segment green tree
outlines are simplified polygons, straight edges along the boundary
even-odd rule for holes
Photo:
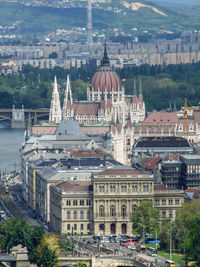
[[[29,238],[29,233],[31,232],[31,228],[27,222],[27,221],[19,219],[17,216],[16,218],[5,221],[0,227],[0,244],[1,248],[8,250],[9,250],[14,246],[20,244],[25,247]]]
[[[42,238],[41,242],[40,243],[36,249],[36,254],[35,252],[36,258],[36,262],[38,266],[39,267],[54,267],[59,266],[58,256],[60,252],[60,249],[57,236],[54,234],[45,234]]]
[[[200,200],[191,200],[193,201],[183,203],[182,208],[177,211],[176,216],[175,223],[179,229],[180,229],[188,235],[189,232],[192,224],[195,218],[196,214],[200,213]]]
[[[197,261],[196,266],[200,266],[200,213],[198,213],[195,217],[193,223],[191,224],[189,234],[187,238],[186,239],[186,243],[185,241],[186,247],[186,255],[187,257],[191,257]]]
[[[133,221],[133,226],[134,232],[138,233],[138,234],[142,235],[146,233],[152,233],[156,228],[158,231],[159,223],[159,219],[160,217],[159,212],[155,207],[154,209],[153,205],[151,201],[143,201],[145,202],[141,202],[140,207],[139,205],[133,213],[131,217],[132,223]]]
[[[29,261],[32,263],[37,263],[37,260],[36,249],[40,243],[45,233],[44,229],[41,227],[35,226],[31,229],[33,230],[30,232],[29,238],[26,244],[26,245],[28,252]]]

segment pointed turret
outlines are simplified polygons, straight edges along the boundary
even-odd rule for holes
[[[135,76],[134,78],[134,84],[133,93],[132,102],[135,104],[139,103],[138,102],[137,94],[136,81]]]
[[[139,102],[142,103],[143,103],[143,98],[142,85],[141,78],[140,76],[139,85]]]
[[[174,112],[177,111],[176,102],[174,98],[173,112],[174,110]]]
[[[118,113],[117,111],[116,118],[116,124],[117,124],[121,123],[119,121]]]
[[[70,79],[68,74],[67,76],[67,80],[66,84],[65,95],[63,107],[66,106],[67,106],[67,102],[70,101],[71,106],[73,103],[72,93]]]
[[[72,103],[73,105],[73,100],[71,86],[70,79],[69,75],[67,75],[67,79],[65,93],[63,105],[63,118],[66,118],[67,117],[66,113],[67,115],[67,110],[70,110],[71,113]]]
[[[101,66],[110,66],[110,63],[109,58],[107,54],[107,48],[106,43],[105,41],[104,48],[104,55],[101,62]]]
[[[169,112],[172,112],[172,104],[170,99],[169,104]]]
[[[49,122],[53,122],[58,123],[61,121],[61,109],[59,95],[57,81],[56,75],[54,78],[54,86],[52,96],[50,112],[49,117]]]

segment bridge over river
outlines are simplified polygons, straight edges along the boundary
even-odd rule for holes
[[[0,121],[2,122],[6,121],[7,122],[11,122],[11,127],[14,128],[25,128],[28,121],[28,120],[41,119],[48,119],[49,114],[49,110],[48,108],[32,109],[24,109],[23,105],[21,109],[13,107],[14,108],[6,109],[0,109]]]

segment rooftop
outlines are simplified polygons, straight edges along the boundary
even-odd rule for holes
[[[111,169],[107,169],[100,173],[98,174],[101,175],[142,175],[147,174],[143,171],[137,170],[138,169],[131,168],[124,166],[118,167],[120,166],[117,166]]]
[[[180,137],[174,137],[168,136],[170,137],[140,137],[134,146],[134,148],[151,148],[149,147],[155,148],[159,147],[160,149],[161,147],[168,148],[172,148],[176,147],[181,148],[185,147],[190,148],[192,147],[190,143],[185,139]]]
[[[76,120],[72,119],[68,119],[66,120],[61,120],[61,121],[58,126],[56,130],[55,135],[69,135],[82,136],[83,134],[81,130],[79,125]]]
[[[61,189],[61,191],[68,192],[72,193],[72,192],[76,193],[74,192],[92,192],[92,186],[90,181],[66,181],[56,185],[57,188]]]

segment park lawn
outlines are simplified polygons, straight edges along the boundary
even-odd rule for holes
[[[184,265],[184,255],[182,254],[178,251],[176,251],[172,250],[172,260],[181,265]],[[158,255],[163,257],[167,259],[170,259],[170,255],[169,250],[164,250],[158,249]]]
[[[176,250],[172,250],[172,260],[181,265],[184,265],[184,255],[180,253],[181,252]],[[160,249],[159,247],[159,243],[158,245],[158,255],[163,257],[167,259],[170,259],[170,256],[169,249]],[[148,247],[152,247],[156,248],[156,244],[145,244],[147,248]]]

